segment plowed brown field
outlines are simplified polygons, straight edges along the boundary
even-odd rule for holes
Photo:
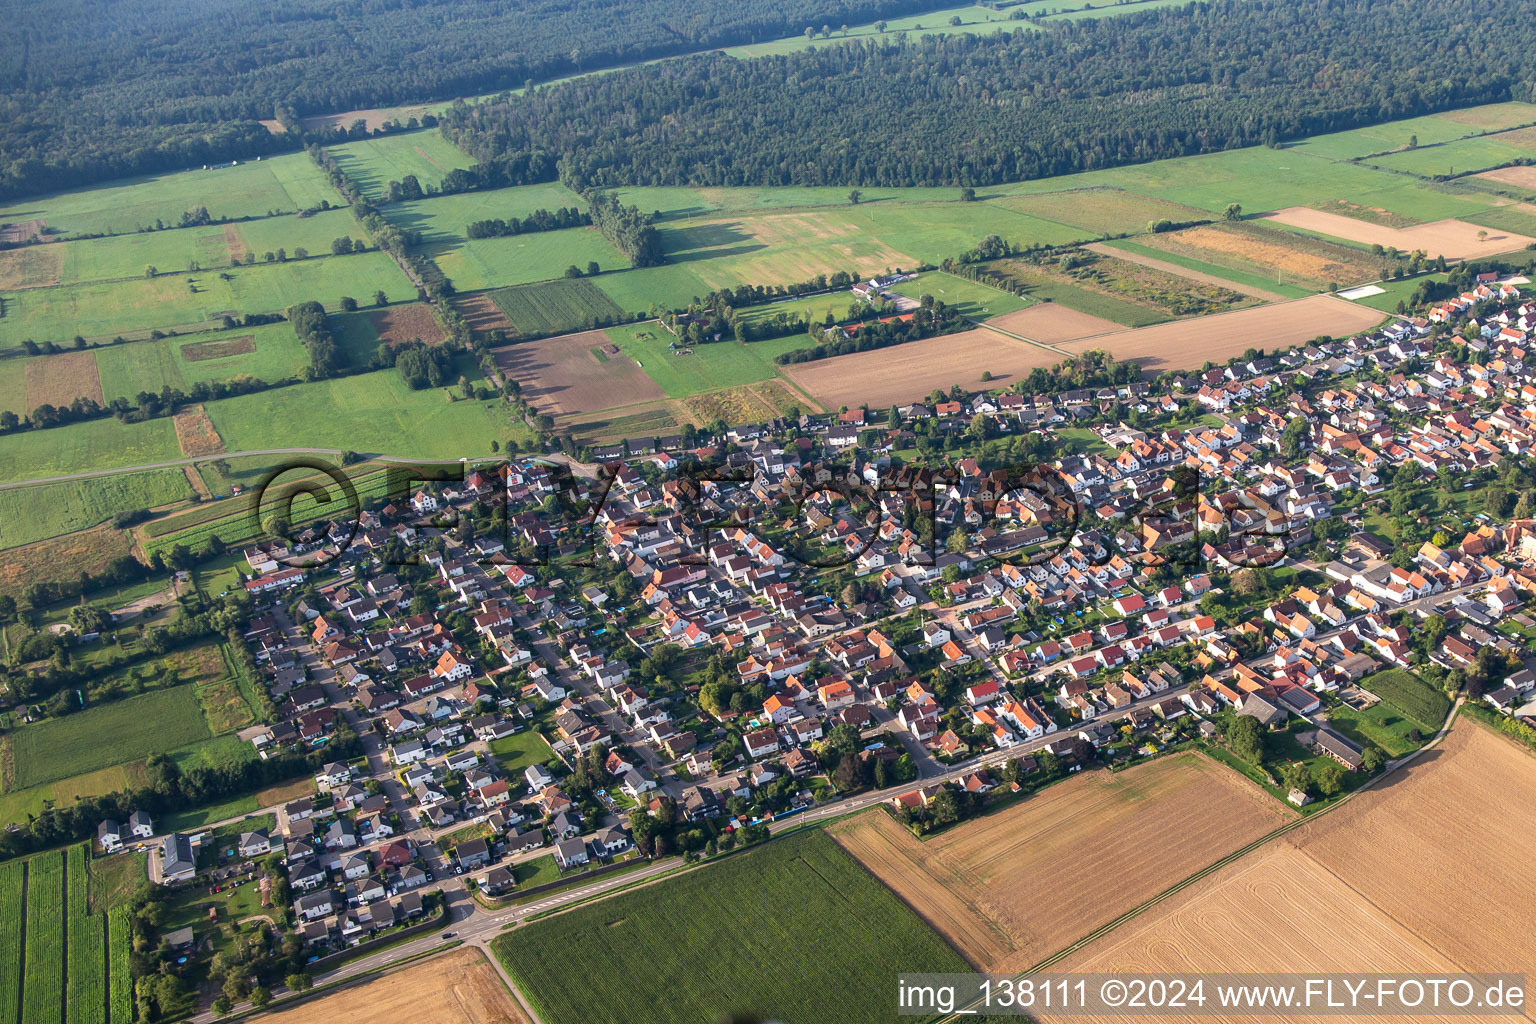
[[[592,353],[592,349],[612,344],[603,331],[592,331],[512,344],[495,350],[496,364],[501,371],[522,382],[522,395],[541,411],[556,415],[589,413],[663,399],[665,395],[636,362],[627,356],[599,361]]]
[[[1116,322],[1072,309],[1055,302],[1037,304],[1028,308],[991,319],[989,323],[1000,329],[1037,341],[1048,344],[1079,339],[1099,334],[1124,330],[1124,326]]]

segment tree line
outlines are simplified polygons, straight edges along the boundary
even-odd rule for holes
[[[1498,0],[1450,0],[1430,5],[1405,0],[1223,0],[978,36],[958,34],[857,40],[784,55],[742,61],[715,53],[582,78],[477,105],[454,105],[441,120],[445,134],[482,163],[515,153],[555,152],[563,181],[578,190],[626,185],[729,186],[850,185],[891,186],[984,185],[1287,140],[1484,102],[1531,98],[1536,28],[1513,18]],[[1426,45],[1426,40],[1462,38],[1467,25],[1498,25],[1471,60],[1463,47]]]
[[[528,233],[592,225],[591,215],[575,207],[561,208],[552,211],[540,208],[523,218],[514,217],[476,220],[467,225],[466,234],[469,239],[513,236]]]
[[[278,10],[228,1],[146,0],[130,8],[104,7],[84,0],[62,0],[59,4],[18,6],[6,14],[11,45],[0,49],[0,111],[8,130],[0,135],[0,196],[48,191],[136,174],[172,170],[297,149],[298,138],[258,123],[280,108],[289,117],[483,94],[598,68],[797,34],[808,24],[860,23],[944,5],[943,0],[783,0],[769,6],[726,0],[522,0],[362,0],[342,6],[296,0]]]
[[[596,192],[587,196],[591,221],[610,243],[626,255],[635,267],[653,266],[664,262],[665,256],[661,243],[659,233],[653,225],[651,216],[643,213],[635,206],[624,206],[614,194]]]

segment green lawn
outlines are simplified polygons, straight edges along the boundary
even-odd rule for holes
[[[437,185],[450,169],[473,167],[473,160],[446,140],[435,128],[413,132],[400,133],[334,146],[328,149],[346,175],[373,201],[383,201],[387,195],[386,182],[414,174],[422,186]]]
[[[297,153],[241,162],[237,165],[140,177],[105,186],[33,197],[0,207],[0,221],[9,222],[42,218],[54,233],[64,235],[135,232],[139,227],[153,227],[157,217],[168,224],[178,223],[183,213],[202,205],[216,218],[262,217],[274,212],[295,212],[328,200],[335,205],[345,203],[306,154]]]
[[[152,753],[195,743],[212,735],[198,702],[195,685],[182,685],[139,695],[21,728],[12,735],[17,788],[26,788],[133,761]]]
[[[560,880],[561,872],[551,854],[513,864],[512,871],[516,885],[523,889]]]
[[[113,335],[150,328],[173,328],[206,323],[228,313],[272,312],[312,298],[335,310],[344,294],[364,300],[380,289],[393,301],[412,299],[417,292],[390,257],[376,250],[365,254],[273,263],[106,283],[94,283],[24,290],[6,296],[6,315],[0,319],[0,346],[17,346],[25,340],[66,342],[77,335],[109,341]]]
[[[107,520],[117,513],[172,503],[191,497],[192,489],[181,469],[166,469],[0,491],[0,550],[86,528]]]
[[[1397,711],[1407,720],[1409,725],[1417,727],[1428,736],[1439,729],[1450,709],[1450,700],[1440,691],[1410,672],[1399,669],[1388,669],[1362,680],[1360,686],[1381,697],[1386,712]]]
[[[1073,454],[1079,455],[1088,454],[1107,454],[1113,451],[1097,434],[1087,428],[1058,428],[1055,432],[1068,446]]]
[[[707,285],[685,264],[668,264],[659,266],[626,270],[618,273],[605,273],[592,280],[597,288],[609,296],[620,308],[632,313],[648,313],[654,305],[664,309],[680,309],[714,290],[713,286]]]
[[[1392,706],[1383,701],[1364,711],[1359,711],[1347,705],[1342,705],[1327,712],[1328,722],[1357,745],[1374,745],[1390,758],[1400,757],[1418,748],[1425,734],[1422,727],[1409,721]],[[1407,734],[1417,728],[1422,736],[1417,744]]]
[[[549,1024],[574,1024],[595,1020],[644,1020],[662,1024],[694,1024],[732,1013],[747,1013],[767,1019],[853,1024],[885,1019],[891,1014],[893,971],[963,972],[967,965],[934,931],[820,831],[815,831],[774,842],[713,865],[536,922],[494,940],[492,947],[540,1017]]]
[[[507,737],[490,741],[488,745],[491,754],[506,773],[520,777],[525,768],[534,764],[544,764],[553,757],[553,752],[544,738],[536,729],[529,728]]]
[[[1429,274],[1411,278],[1378,282],[1376,286],[1383,290],[1382,294],[1368,296],[1351,300],[1365,306],[1385,312],[1394,312],[1399,302],[1407,302],[1423,281],[1427,279],[1442,281],[1448,276],[1444,274]]]

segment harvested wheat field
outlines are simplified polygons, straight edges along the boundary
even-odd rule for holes
[[[512,344],[494,351],[498,369],[522,382],[522,395],[542,412],[557,416],[593,412],[662,399],[667,397],[635,361],[629,358],[598,360],[591,350],[612,344],[603,331],[592,331]]]
[[[1054,302],[1047,302],[990,319],[988,324],[1005,331],[1047,344],[1075,340],[1110,332],[1117,332],[1125,329],[1122,324],[1075,310]]]
[[[1014,806],[924,842],[916,839],[882,811],[871,811],[828,830],[837,841],[939,931],[980,971],[1020,972],[1183,878],[1294,818],[1294,814],[1239,775],[1197,754],[1173,756],[1117,774],[1094,772],[1057,785]]]
[[[78,398],[91,399],[100,406],[105,404],[95,353],[87,349],[31,359],[26,362],[24,370],[27,407],[30,412],[45,404],[67,408]]]
[[[186,407],[172,418],[178,442],[184,455],[194,457],[221,453],[224,449],[222,439],[201,403]]]
[[[1536,167],[1524,165],[1490,170],[1478,173],[1474,177],[1484,178],[1502,184],[1511,185],[1520,188],[1536,190]]]
[[[0,289],[14,290],[55,285],[59,283],[65,257],[64,245],[35,245],[0,251]]]
[[[1385,314],[1330,295],[1318,295],[1189,320],[1129,330],[1062,345],[1063,350],[1078,353],[1092,349],[1105,349],[1117,359],[1138,361],[1146,372],[1198,369],[1206,360],[1220,363],[1253,347],[1272,353],[1323,335],[1343,337],[1370,330],[1382,321]]]
[[[527,1020],[495,970],[478,949],[461,948],[444,955],[269,1015],[267,1019],[282,1024],[328,1024],[358,1020],[409,1021],[413,1024],[526,1024]]]
[[[1060,353],[1013,339],[984,328],[936,337],[892,347],[785,366],[782,373],[828,409],[866,404],[879,408],[920,399],[936,388],[945,389],[957,384],[972,390],[1001,387],[1037,367],[1051,367],[1066,358]],[[991,372],[991,382],[981,381],[982,372]]]
[[[1512,740],[1464,719],[1438,748],[1390,780],[1215,873],[1053,966],[1052,971],[1351,971],[1536,972],[1536,939],[1528,925],[1536,916],[1536,887],[1491,881],[1522,879],[1528,874],[1528,852],[1536,842],[1536,757]],[[1278,1019],[1233,1015],[1209,1019],[1237,1021]]]
[[[411,303],[388,307],[368,313],[368,320],[382,342],[395,345],[418,339],[430,345],[440,343],[446,337],[441,326],[429,306],[423,303]]]
[[[1443,220],[1401,228],[1386,227],[1355,218],[1303,207],[1289,207],[1262,216],[1277,223],[1365,244],[1378,244],[1408,252],[1421,249],[1431,256],[1441,255],[1455,259],[1483,256],[1524,248],[1536,239],[1495,228],[1488,228],[1452,219]]]

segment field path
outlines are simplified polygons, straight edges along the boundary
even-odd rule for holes
[[[1092,252],[1126,261],[1195,281],[1220,287],[1269,302],[1285,301],[1287,297],[1263,289],[1241,284],[1209,274],[1183,267],[1177,264],[1121,249],[1102,243],[1090,243],[1082,247]]]

